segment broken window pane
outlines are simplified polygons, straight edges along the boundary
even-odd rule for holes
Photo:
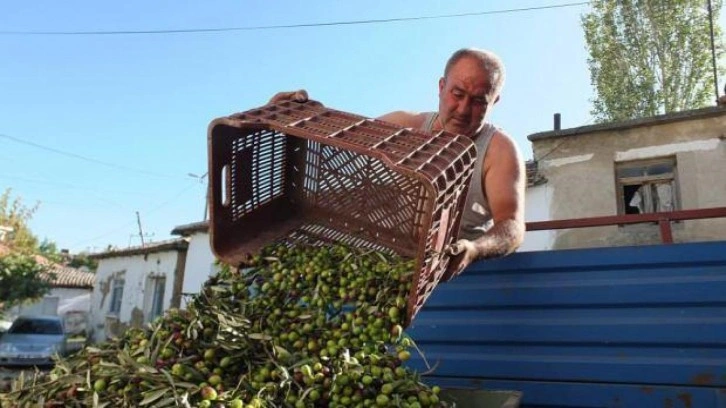
[[[627,185],[623,187],[624,202],[628,204],[625,207],[625,214],[636,214],[643,213],[642,200],[642,196],[639,190],[640,190],[641,186],[639,185]]]
[[[676,202],[675,163],[675,158],[648,160],[616,164],[616,175],[618,187],[618,210],[620,214],[639,214],[670,211],[676,210],[678,206]]]

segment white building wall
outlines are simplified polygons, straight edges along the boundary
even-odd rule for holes
[[[548,182],[536,186],[528,187],[526,191],[525,200],[525,219],[528,222],[541,221],[548,221],[552,220],[551,213],[551,206],[553,189]],[[523,243],[518,250],[520,252],[528,251],[549,250],[553,247],[556,236],[556,231],[549,230],[543,231],[535,231],[527,232]]]
[[[97,276],[92,298],[92,318],[93,340],[99,342],[108,339],[106,331],[108,317],[117,317],[120,324],[130,326],[134,324],[145,323],[150,305],[145,303],[145,292],[147,279],[152,276],[164,275],[166,279],[163,302],[164,310],[169,308],[173,289],[177,259],[177,251],[167,251],[145,255],[138,255],[99,259],[97,271]],[[110,314],[114,278],[122,275],[125,281],[119,316]],[[137,320],[143,313],[143,323]]]
[[[33,302],[18,305],[6,311],[3,316],[0,324],[5,330],[18,316],[25,315],[59,315],[65,318],[68,325],[68,319],[70,316],[74,327],[83,324],[81,329],[85,329],[85,321],[90,312],[90,300],[92,289],[72,288],[53,288],[50,292],[43,297]],[[80,319],[79,316],[82,316],[82,322],[76,323]]]
[[[36,301],[16,306],[7,312],[6,317],[13,319],[20,315],[55,315],[59,314],[58,307],[81,296],[91,294],[91,289],[71,288],[52,288],[44,297]],[[86,307],[85,310],[77,310],[89,312],[89,307]]]
[[[79,312],[90,313],[91,307],[90,300],[92,293],[92,289],[64,288],[59,288],[51,291],[51,296],[58,296],[60,299],[58,307],[58,314],[62,315],[69,312]]]
[[[216,259],[211,249],[208,232],[196,232],[189,237],[190,239],[187,254],[185,269],[184,280],[182,294],[195,294],[200,292],[203,283],[216,271],[214,263]],[[188,296],[183,296],[181,307],[185,307]]]

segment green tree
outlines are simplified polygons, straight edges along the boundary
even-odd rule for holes
[[[591,112],[598,122],[619,121],[702,107],[715,104],[709,18],[706,0],[592,0],[591,4],[592,10],[581,18],[589,55],[588,61],[591,79],[596,94]],[[714,25],[717,52],[717,56],[723,55],[719,27]],[[714,21],[718,21],[722,0],[712,0]]]
[[[76,268],[87,267],[91,273],[95,271],[99,263],[95,260],[90,258],[88,253],[82,252],[72,256],[68,264],[69,267]]]
[[[28,226],[29,221],[37,209],[38,205],[31,207],[26,206],[19,197],[11,198],[11,189],[6,189],[0,196],[0,225],[11,228],[12,232],[4,239],[3,243],[10,248],[10,253],[0,256],[0,315],[10,308],[27,300],[31,300],[41,297],[49,291],[51,282],[56,278],[49,271],[49,267],[38,262],[35,256],[39,251],[37,238],[33,235]]]
[[[38,253],[42,256],[54,263],[62,264],[64,261],[63,257],[58,250],[57,246],[55,242],[51,241],[46,238],[38,245]]]
[[[37,262],[34,257],[26,254],[16,253],[0,256],[0,316],[8,309],[22,302],[39,298],[46,294],[50,289],[50,283],[55,279],[55,275],[48,271],[48,267]]]
[[[28,223],[38,208],[38,204],[29,207],[23,203],[22,199],[18,197],[11,198],[12,189],[6,189],[0,196],[0,226],[13,228],[9,238],[5,239],[4,243],[19,252],[30,253],[37,253],[38,240],[28,227]]]

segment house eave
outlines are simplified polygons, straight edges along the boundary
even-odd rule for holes
[[[651,126],[689,120],[693,120],[726,115],[726,108],[717,106],[671,113],[650,117],[634,119],[625,121],[590,125],[552,131],[540,132],[529,135],[527,139],[531,142],[550,139],[609,131],[627,130],[638,127]]]
[[[88,258],[96,260],[129,256],[144,255],[172,250],[186,250],[188,247],[188,241],[182,238],[181,239],[171,240],[153,244],[149,244],[144,246],[140,246],[123,249],[115,250],[92,254],[91,253]]]
[[[185,237],[198,232],[207,232],[209,227],[209,221],[202,221],[200,222],[190,223],[188,224],[180,225],[176,227],[171,231],[171,235],[177,235]]]

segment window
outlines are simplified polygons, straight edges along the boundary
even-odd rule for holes
[[[679,208],[677,201],[676,164],[674,157],[659,159],[616,163],[616,177],[618,196],[618,214],[638,214],[673,211]]]
[[[120,278],[113,279],[112,288],[111,301],[109,311],[112,314],[119,315],[121,308],[121,302],[122,302],[125,280]]]
[[[35,319],[31,318],[18,318],[12,325],[8,332],[12,334],[48,335],[56,335],[63,334],[63,326],[59,319],[47,319],[39,318]]]
[[[163,315],[163,305],[165,292],[166,278],[165,276],[150,276],[147,281],[147,293],[151,294],[147,299],[147,321],[151,321],[158,316]]]

